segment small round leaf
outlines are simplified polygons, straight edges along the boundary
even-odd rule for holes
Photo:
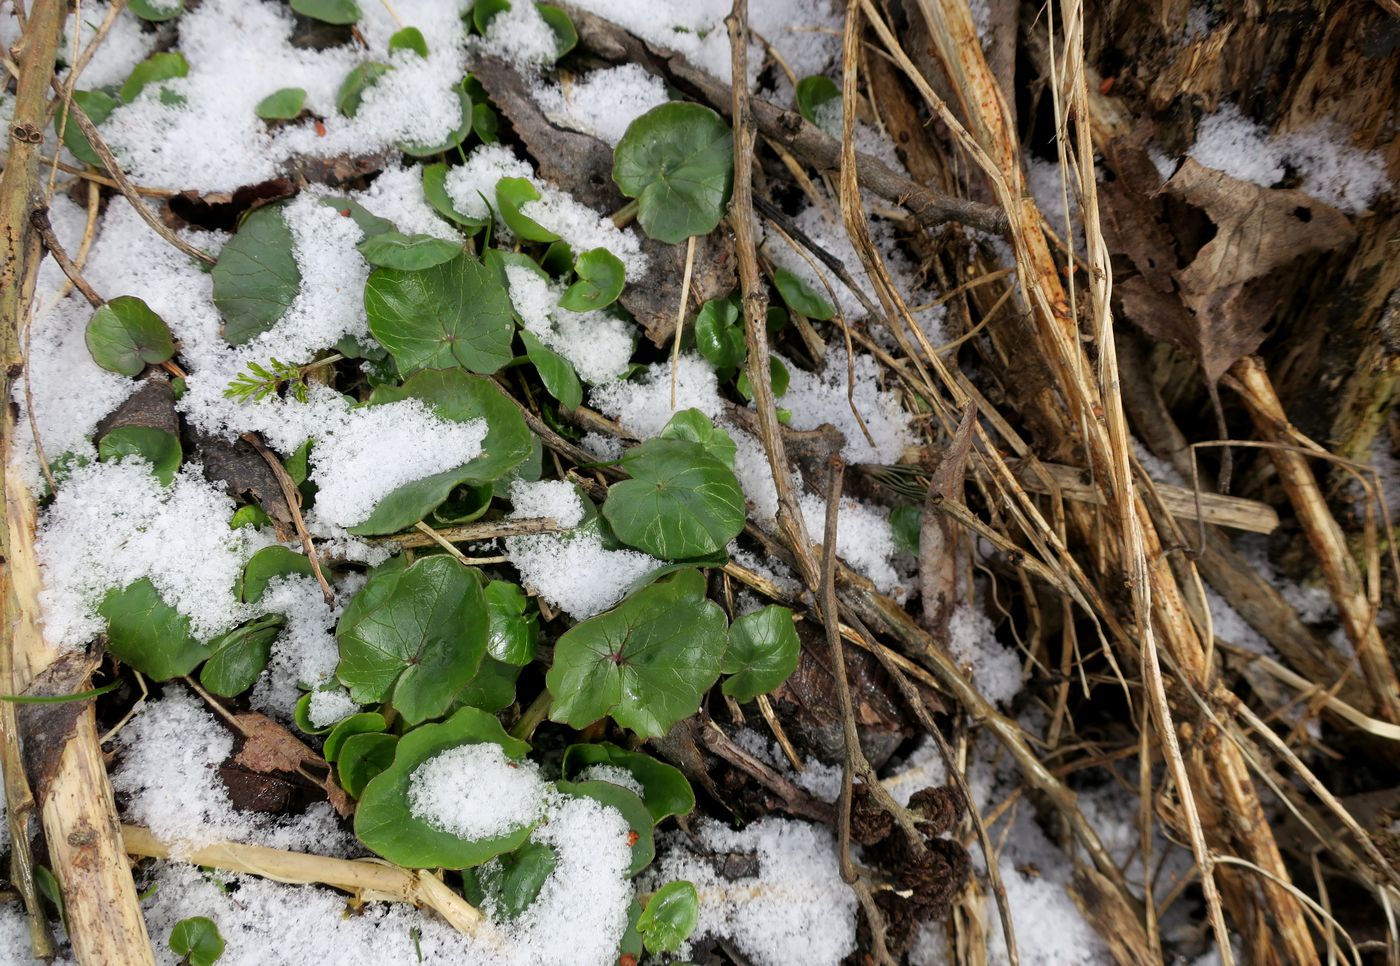
[[[178,439],[167,431],[145,426],[123,426],[113,430],[101,438],[98,449],[99,459],[104,462],[117,460],[130,456],[139,456],[150,464],[153,472],[163,485],[170,486],[182,462],[182,449]]]
[[[574,267],[579,279],[568,288],[560,299],[559,306],[575,312],[584,312],[602,308],[617,300],[624,287],[625,268],[622,261],[604,248],[595,248],[581,254],[575,262]]]
[[[173,928],[168,942],[171,950],[193,966],[211,966],[223,955],[225,943],[215,923],[207,917],[190,917],[177,922]]]
[[[136,376],[149,364],[159,364],[169,360],[174,353],[173,340],[166,324],[142,299],[132,296],[119,296],[98,308],[89,321],[85,333],[87,348],[94,361],[102,368],[128,376]]]
[[[615,150],[613,179],[625,195],[639,199],[638,221],[649,236],[666,243],[678,243],[693,235],[707,234],[720,223],[733,181],[732,135],[728,126],[716,112],[694,103],[672,102],[658,106],[632,121]]]
[[[259,118],[266,120],[286,120],[296,118],[303,109],[307,94],[303,88],[282,88],[267,96],[256,105],[255,112]]]
[[[695,886],[687,880],[669,882],[651,896],[637,924],[637,928],[648,951],[655,954],[676,952],[698,925],[699,917],[698,895]]]
[[[730,628],[730,644],[724,660],[722,672],[731,676],[723,684],[722,692],[743,703],[777,688],[796,670],[800,655],[800,643],[791,611],[785,607],[770,605],[758,611],[738,618]]]

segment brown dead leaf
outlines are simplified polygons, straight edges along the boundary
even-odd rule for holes
[[[234,722],[245,737],[243,744],[233,759],[233,765],[261,774],[284,773],[300,775],[324,790],[331,805],[343,817],[352,813],[353,807],[343,790],[331,779],[328,766],[323,758],[277,722],[257,712],[245,712],[234,715]]]

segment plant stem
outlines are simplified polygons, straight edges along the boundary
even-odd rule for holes
[[[511,735],[520,740],[529,741],[535,730],[546,718],[552,706],[552,694],[545,688],[527,708],[520,719],[510,731]]]

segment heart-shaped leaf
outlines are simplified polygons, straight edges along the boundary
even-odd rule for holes
[[[574,780],[587,773],[590,767],[599,765],[619,767],[628,772],[642,787],[642,799],[657,824],[669,816],[687,814],[695,807],[695,796],[688,781],[680,770],[643,753],[628,751],[611,742],[573,744],[566,749],[562,763],[563,778]]]
[[[678,950],[695,929],[699,921],[698,895],[695,886],[687,881],[679,880],[668,883],[650,897],[636,926],[648,951],[654,954],[672,953]]]
[[[499,213],[508,228],[519,238],[527,241],[550,242],[558,240],[559,236],[520,212],[520,207],[528,202],[541,200],[541,196],[538,190],[527,178],[507,177],[499,180],[496,187],[496,196]]]
[[[791,610],[785,607],[770,605],[758,611],[738,618],[730,628],[730,642],[721,671],[731,676],[723,684],[723,692],[742,703],[773,690],[783,683],[797,667],[801,649]]]
[[[341,653],[336,675],[359,704],[390,701],[408,723],[415,724],[444,713],[457,692],[472,680],[485,652],[487,632],[486,604],[478,575],[448,555],[421,558],[410,566],[382,567],[346,607],[335,632]]]
[[[521,328],[520,334],[526,349],[527,356],[534,365],[545,387],[564,409],[575,409],[582,403],[582,386],[571,363],[561,355],[548,348],[531,332]]]
[[[560,306],[571,311],[584,312],[602,308],[617,300],[624,287],[625,267],[621,260],[604,248],[595,248],[581,254],[573,264],[579,280],[570,285],[559,301]]]
[[[155,365],[167,361],[174,353],[173,341],[166,322],[141,299],[133,296],[119,296],[98,308],[91,317],[85,331],[85,341],[91,357],[102,368],[128,376],[137,376],[148,364]]]
[[[459,365],[478,373],[491,374],[510,361],[515,317],[507,290],[471,253],[463,252],[449,261],[418,272],[382,267],[371,274],[365,288],[364,302],[372,335],[394,356],[401,372],[407,374],[422,369],[446,369]]]
[[[678,243],[693,235],[707,234],[717,226],[724,213],[733,181],[732,134],[727,124],[713,111],[696,103],[672,102],[656,107],[632,121],[615,149],[613,179],[624,194],[639,201],[638,221],[649,236],[665,243]]]
[[[484,588],[489,618],[487,649],[492,658],[511,665],[526,666],[534,660],[538,637],[538,624],[535,614],[527,613],[528,599],[519,586],[505,581],[492,581]]]
[[[435,827],[412,813],[409,798],[412,774],[422,764],[451,748],[490,742],[499,745],[507,758],[522,759],[530,746],[509,736],[493,716],[473,708],[463,708],[441,723],[415,728],[399,740],[391,766],[365,785],[355,817],[355,831],[361,842],[384,858],[406,868],[467,868],[518,848],[529,838],[534,826],[528,823],[503,835],[472,841]],[[348,741],[341,754],[342,769],[352,745],[371,736],[356,736]]]
[[[621,465],[633,478],[611,485],[602,513],[619,539],[660,559],[683,560],[719,553],[743,529],[745,518],[744,497],[734,470],[702,443],[664,433],[627,451]]]
[[[133,69],[118,91],[118,95],[121,101],[128,104],[134,101],[146,86],[166,80],[188,75],[189,65],[182,53],[176,52],[160,52],[152,55]]]
[[[190,917],[177,922],[172,929],[168,942],[170,949],[185,963],[195,966],[212,966],[223,955],[225,943],[215,923],[207,917]]]
[[[501,478],[526,461],[534,451],[534,438],[516,405],[490,380],[455,369],[430,369],[415,374],[401,386],[380,386],[374,391],[367,405],[382,405],[414,397],[426,404],[442,419],[459,422],[483,419],[488,426],[480,454],[468,463],[402,486],[379,501],[369,518],[349,530],[358,535],[373,535],[397,532],[419,521],[445,501],[454,488],[467,483],[486,484]]]
[[[685,570],[641,589],[612,610],[575,625],[557,640],[553,663],[547,674],[547,686],[554,697],[550,718],[580,729],[606,716],[643,736],[658,737],[666,733],[674,723],[697,712],[701,698],[717,679],[727,641],[726,620],[719,607],[705,598],[705,580],[697,570]]]
[[[508,707],[516,700],[516,683],[522,669],[518,666],[499,661],[487,654],[484,658],[473,679],[454,697],[453,708],[472,707],[490,713],[498,712]]]
[[[369,781],[386,770],[392,763],[399,740],[397,735],[378,733],[366,733],[349,736],[340,749],[337,764],[337,775],[340,786],[352,797],[359,798]]]
[[[267,96],[256,105],[255,112],[258,117],[267,120],[288,120],[297,117],[303,110],[307,94],[304,88],[282,88]]]
[[[163,430],[144,426],[124,426],[113,430],[101,438],[98,448],[99,460],[106,462],[137,455],[150,463],[154,474],[163,485],[170,486],[182,462],[182,451],[178,438]]]
[[[101,168],[104,164],[79,127],[60,107],[54,114],[53,125],[56,135],[61,129],[64,146],[80,161]],[[107,120],[115,109],[121,105],[121,101],[102,90],[86,91],[73,91],[72,99],[87,116],[95,126],[99,126]]]
[[[696,315],[695,326],[696,346],[700,353],[718,372],[728,374],[742,365],[747,355],[746,339],[737,302],[732,298],[708,300]]]
[[[710,454],[729,467],[733,469],[737,448],[733,440],[725,430],[718,427],[700,410],[692,408],[677,412],[662,430],[660,438],[685,440],[700,444]]]
[[[252,687],[269,662],[272,646],[287,621],[280,615],[267,615],[243,625],[211,641],[208,649],[212,654],[201,669],[200,676],[201,684],[209,691],[219,696],[230,697],[240,694]]]
[[[460,244],[424,234],[406,235],[397,231],[388,231],[365,238],[357,245],[358,250],[371,265],[407,271],[415,271],[430,268],[451,260],[464,251]]]
[[[237,232],[222,249],[212,270],[213,298],[224,320],[224,338],[232,345],[244,344],[275,325],[295,300],[300,290],[301,276],[294,254],[294,242],[280,205],[272,205],[253,210],[243,220]]]
[[[349,24],[357,22],[362,16],[359,6],[354,0],[291,0],[291,8],[301,15],[332,24]]]
[[[418,28],[409,26],[401,29],[393,34],[389,39],[388,48],[391,54],[399,50],[410,50],[424,58],[428,58],[428,48],[425,38]]]
[[[190,619],[165,603],[150,579],[142,578],[124,588],[109,590],[97,610],[107,622],[108,651],[116,658],[155,680],[162,681],[188,674],[202,660],[209,656],[209,651],[189,633]]]

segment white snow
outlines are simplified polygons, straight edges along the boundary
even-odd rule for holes
[[[420,764],[411,775],[408,796],[411,813],[434,827],[472,841],[507,835],[538,820],[544,811],[546,785],[533,761],[509,759],[498,744],[486,742],[450,748]]]
[[[328,728],[358,711],[359,706],[344,689],[334,688],[312,692],[308,704],[308,719],[315,728]]]
[[[981,694],[995,704],[1004,705],[1019,692],[1024,677],[1020,661],[1015,653],[997,640],[992,622],[979,610],[969,603],[960,603],[953,611],[949,619],[950,651],[960,665],[970,666],[974,685]]]
[[[628,125],[637,117],[668,101],[664,82],[639,64],[625,64],[593,71],[581,76],[561,77],[558,83],[539,83],[532,92],[537,102],[551,122],[598,137],[613,147],[620,141]]]
[[[570,362],[582,380],[590,384],[602,383],[616,378],[627,368],[632,352],[636,328],[632,323],[600,311],[578,313],[562,308],[558,303],[566,287],[560,283],[553,283],[529,268],[517,265],[506,265],[506,271],[511,299],[526,329]]]
[[[800,430],[814,429],[827,422],[840,431],[845,441],[841,454],[848,463],[894,464],[899,462],[904,449],[915,441],[909,426],[909,415],[902,407],[896,394],[880,387],[881,372],[874,358],[861,353],[854,356],[854,393],[848,398],[848,374],[847,355],[843,346],[834,340],[828,350],[824,370],[809,372],[783,359],[790,375],[789,386],[779,404],[791,412],[790,427]],[[852,405],[859,414],[860,422],[852,410]]]

